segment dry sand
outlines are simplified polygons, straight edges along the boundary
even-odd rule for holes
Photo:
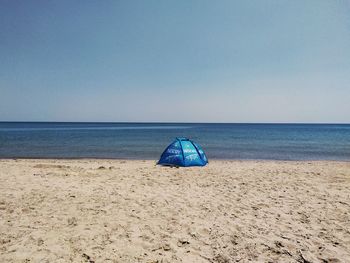
[[[350,162],[338,162],[214,161],[204,168],[169,168],[155,166],[153,161],[93,160],[0,160],[0,262],[249,262],[350,262]]]

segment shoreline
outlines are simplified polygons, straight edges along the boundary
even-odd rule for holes
[[[183,169],[172,169],[155,165],[155,160],[75,159],[0,159],[0,261],[7,262],[31,261],[36,262],[151,262],[245,262],[249,261],[262,262],[293,262],[305,260],[311,262],[346,262],[350,257],[350,163],[335,161],[239,161],[212,160],[206,167],[187,167]]]
[[[117,158],[91,157],[74,157],[70,158],[64,157],[11,157],[0,157],[0,161],[3,160],[57,160],[70,161],[79,160],[104,161],[102,160],[111,161],[153,161],[157,163],[158,159],[150,159],[142,158],[144,159],[139,158],[135,159],[125,158]],[[350,159],[338,159],[340,160],[332,159],[291,159],[293,160],[287,159],[286,160],[280,159],[222,159],[210,158],[208,164],[211,162],[221,162],[219,161],[228,162],[284,162],[339,162],[350,163]]]

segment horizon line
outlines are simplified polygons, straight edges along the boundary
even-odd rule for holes
[[[169,121],[165,122],[159,121],[0,121],[0,123],[83,123],[81,124],[88,123],[113,124],[124,124],[122,123],[129,124],[183,124],[284,124],[289,125],[287,124],[314,125],[350,125],[350,122],[183,122]]]

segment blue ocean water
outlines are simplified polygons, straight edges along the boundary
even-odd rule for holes
[[[284,160],[350,160],[350,125],[346,124],[222,124],[178,123],[51,123],[11,122],[0,122],[0,158],[97,158],[158,159],[164,149],[176,137],[187,137],[199,143],[206,153],[209,159],[261,159]]]

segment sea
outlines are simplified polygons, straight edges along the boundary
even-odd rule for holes
[[[186,137],[200,144],[209,159],[264,160],[343,160],[350,161],[350,124],[255,124],[233,123],[116,123],[28,122],[0,122],[0,158],[105,158],[128,159],[144,159],[157,160],[166,147],[177,137]]]

